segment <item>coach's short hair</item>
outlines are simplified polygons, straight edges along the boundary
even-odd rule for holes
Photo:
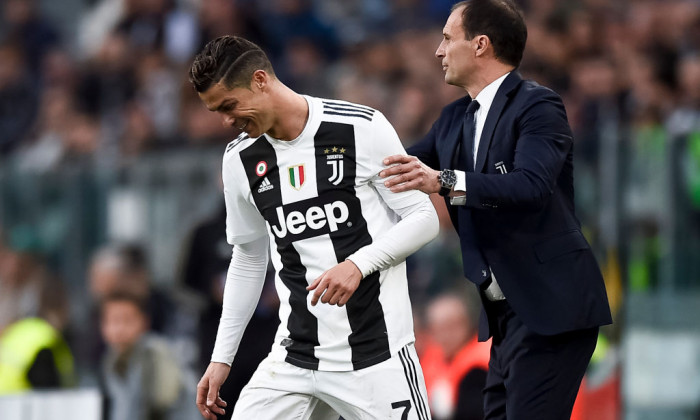
[[[467,39],[471,39],[478,35],[487,35],[493,45],[496,58],[505,63],[518,67],[521,62],[527,38],[527,29],[521,11],[512,0],[467,0],[455,4],[452,8],[453,12],[459,8],[464,7],[462,11],[462,25]]]
[[[241,37],[227,35],[215,39],[207,43],[201,52],[195,56],[189,71],[189,79],[197,92],[204,92],[217,83],[222,82],[224,86],[230,89],[241,87],[249,88],[254,71],[263,70],[274,77],[274,71],[268,57],[258,45]]]

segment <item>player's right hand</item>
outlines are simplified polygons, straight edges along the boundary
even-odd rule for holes
[[[215,362],[211,362],[198,384],[197,389],[196,403],[199,410],[203,417],[208,420],[217,420],[216,414],[223,415],[225,412],[226,402],[219,397],[219,392],[220,388],[226,379],[230,371],[230,366],[224,363]]]

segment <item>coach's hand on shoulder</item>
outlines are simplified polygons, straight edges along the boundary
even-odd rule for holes
[[[428,194],[440,192],[440,184],[438,178],[439,172],[425,165],[417,158],[413,156],[399,155],[393,155],[384,159],[383,163],[388,167],[380,172],[379,176],[383,178],[389,178],[383,183],[393,192],[401,192],[411,190],[419,190]]]
[[[320,298],[321,302],[341,307],[346,304],[359,285],[362,278],[362,274],[355,264],[351,260],[347,260],[326,271],[322,275],[315,279],[313,283],[307,287],[307,291],[315,290],[312,297],[311,302],[312,306],[316,305]]]
[[[198,408],[203,417],[208,420],[217,420],[216,414],[223,415],[225,412],[226,402],[219,397],[219,392],[220,388],[226,379],[230,371],[230,366],[224,363],[215,362],[211,362],[198,384],[196,402]]]

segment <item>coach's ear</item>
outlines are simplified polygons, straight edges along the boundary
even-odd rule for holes
[[[475,50],[475,56],[479,57],[484,55],[491,45],[491,41],[487,35],[477,35],[473,40],[473,46]]]

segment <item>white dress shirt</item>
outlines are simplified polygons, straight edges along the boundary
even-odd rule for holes
[[[481,135],[483,130],[488,113],[498,90],[504,80],[511,72],[508,72],[485,87],[474,99],[479,102],[479,106],[474,116],[476,120],[473,156],[474,165],[476,166],[477,154],[480,142]],[[457,180],[454,187],[454,191],[466,192],[465,177],[465,172],[460,170],[455,170]],[[463,205],[467,202],[465,195],[451,197],[451,205]]]
[[[510,72],[508,72],[485,87],[474,99],[479,102],[479,106],[474,116],[476,120],[473,156],[474,167],[476,166],[477,154],[482,133],[488,113],[498,90],[504,80]],[[455,170],[457,181],[453,189],[457,191],[465,192],[465,194],[450,198],[451,205],[466,205],[466,189],[465,172],[460,170]],[[505,300],[505,296],[500,288],[491,270],[492,282],[484,292],[488,300],[493,301]]]

